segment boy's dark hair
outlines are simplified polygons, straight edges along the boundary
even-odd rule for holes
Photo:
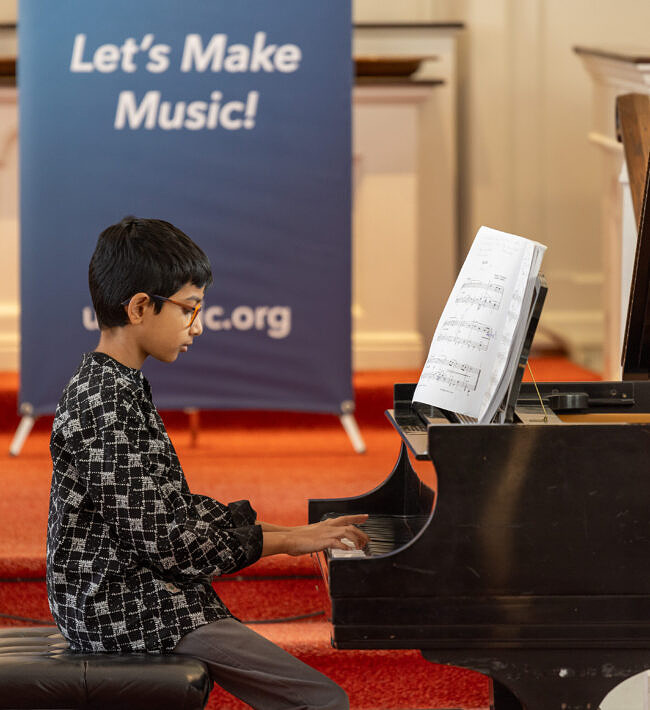
[[[122,304],[139,291],[168,298],[189,282],[200,288],[212,284],[212,273],[208,257],[188,236],[169,222],[155,219],[140,219],[130,216],[105,229],[100,235],[89,265],[89,288],[100,329],[126,325],[129,319]],[[163,303],[154,299],[155,314],[161,311]]]

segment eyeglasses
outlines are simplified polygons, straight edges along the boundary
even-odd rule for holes
[[[202,304],[198,303],[193,307],[183,302],[153,294],[147,294],[152,299],[170,302],[184,309],[185,313],[191,314],[189,322],[187,327],[191,327],[199,313],[202,307]],[[129,304],[130,300],[129,298],[120,304],[124,306]]]

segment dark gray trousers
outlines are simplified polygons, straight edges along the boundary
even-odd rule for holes
[[[234,619],[228,618],[199,627],[182,638],[174,649],[174,653],[192,656],[206,663],[214,682],[252,707],[261,710],[350,710],[346,693],[333,681]]]

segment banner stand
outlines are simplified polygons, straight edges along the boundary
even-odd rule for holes
[[[365,453],[366,447],[356,420],[353,413],[350,412],[346,413],[342,413],[339,418],[344,429],[356,453],[361,454]]]
[[[9,454],[12,456],[18,456],[37,419],[31,412],[31,405],[25,404],[20,406],[20,409],[22,416],[9,448]]]
[[[30,413],[31,405],[26,403],[21,406],[22,418],[17,428],[9,448],[9,454],[14,457],[18,456],[33,427],[37,417]],[[355,452],[361,454],[366,453],[366,446],[355,417],[352,411],[345,411],[338,416]],[[199,420],[199,410],[195,408],[188,408],[183,410],[189,417],[191,448],[196,448],[200,429]],[[350,402],[345,404],[353,408],[354,404]]]
[[[256,0],[188,0],[179,16],[177,0],[66,0],[65,4],[21,0],[19,25],[21,293],[20,423],[10,450],[16,456],[37,417],[54,412],[61,393],[82,354],[95,348],[99,327],[87,290],[87,268],[98,233],[128,214],[172,222],[201,246],[212,265],[214,285],[203,311],[204,334],[188,359],[181,357],[171,378],[164,364],[150,359],[143,368],[160,410],[288,411],[337,415],[357,452],[366,450],[353,414],[351,331],[351,95],[353,82],[351,5],[346,0],[285,0],[261,3]],[[43,368],[43,342],[55,356]]]

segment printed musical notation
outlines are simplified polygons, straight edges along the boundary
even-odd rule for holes
[[[490,421],[506,396],[517,366],[521,345],[526,332],[535,283],[545,247],[533,241],[482,226],[469,252],[438,323],[430,346],[429,355],[414,395],[414,401],[423,402],[459,413],[483,422]]]
[[[455,304],[465,304],[472,305],[497,311],[501,308],[503,297],[504,289],[503,285],[494,281],[482,281],[469,279],[460,285],[459,292],[455,299]]]
[[[494,328],[474,320],[470,321],[466,321],[454,318],[450,318],[442,322],[438,338],[438,342],[444,342],[465,347],[477,351],[487,351],[496,334]]]
[[[436,382],[442,385],[446,385],[457,391],[472,392],[476,390],[480,377],[481,369],[477,367],[451,359],[439,356],[432,356],[427,359],[425,366],[421,375],[421,380],[432,382]]]

